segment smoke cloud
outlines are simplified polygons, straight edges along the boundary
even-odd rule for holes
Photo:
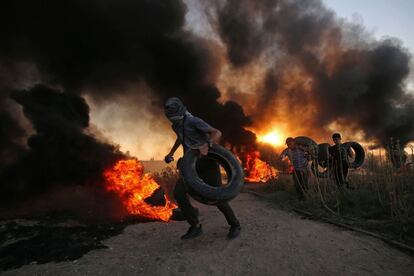
[[[1,176],[0,180],[2,191],[3,202],[14,199],[14,195],[21,197],[41,193],[55,185],[91,184],[102,182],[102,173],[104,169],[110,166],[116,161],[124,156],[115,146],[99,142],[94,138],[83,133],[84,129],[89,126],[89,109],[84,99],[77,95],[65,94],[42,85],[38,85],[28,91],[15,91],[11,97],[17,102],[22,105],[25,116],[30,119],[36,132],[28,140],[29,151],[25,152],[13,165],[6,167]]]
[[[84,132],[89,125],[89,108],[82,96],[88,96],[101,106],[120,96],[135,98],[130,93],[143,93],[141,89],[125,89],[134,83],[144,82],[157,97],[149,111],[156,114],[167,97],[176,96],[181,97],[191,111],[223,130],[225,142],[237,143],[254,142],[256,136],[243,128],[251,122],[236,102],[218,103],[220,93],[215,84],[219,69],[219,59],[214,56],[214,44],[184,29],[186,6],[180,1],[171,0],[149,1],[51,1],[36,2],[25,0],[2,2],[0,10],[0,30],[2,42],[0,46],[0,63],[10,79],[19,72],[18,64],[24,63],[31,64],[38,76],[37,82],[42,84],[21,91],[24,84],[16,80],[3,82],[2,98],[11,98],[23,107],[25,116],[31,121],[36,132],[27,142],[29,149],[13,164],[2,168],[0,187],[9,193],[15,192],[29,194],[43,191],[55,184],[84,183],[93,180],[98,183],[103,169],[122,155],[113,145],[98,140]],[[7,125],[19,125],[17,121],[11,122],[11,116],[5,118],[0,129],[7,130],[9,136],[2,137],[2,146],[9,147],[14,138],[22,134],[19,128],[11,132]]]
[[[404,89],[404,82],[409,74],[411,55],[395,40],[376,41],[367,37],[363,27],[342,21],[320,1],[278,0],[200,1],[202,7],[210,26],[206,29],[214,33],[207,36],[196,35],[186,24],[187,6],[180,0],[126,0],[54,1],[6,0],[0,3],[0,190],[18,194],[30,194],[36,191],[43,191],[56,184],[66,185],[87,183],[92,180],[99,181],[103,168],[125,155],[115,146],[91,134],[89,109],[85,97],[98,109],[111,105],[119,98],[131,100],[129,105],[120,106],[122,117],[130,110],[139,115],[144,109],[152,120],[165,120],[161,111],[163,101],[170,96],[180,97],[192,113],[223,131],[223,143],[231,145],[236,150],[257,147],[256,134],[246,129],[259,129],[274,125],[286,125],[291,133],[325,139],[334,125],[346,130],[363,133],[363,138],[385,146],[391,136],[405,143],[414,139],[414,98]],[[25,145],[21,143],[28,131],[10,103],[19,104],[35,130]],[[252,83],[250,74],[256,71],[254,86],[245,91],[244,83]],[[237,76],[230,86],[221,86],[233,73]],[[165,129],[165,124],[154,123]],[[141,101],[143,96],[151,100]]]
[[[291,126],[299,128],[307,134],[318,137],[326,135],[328,126],[334,123],[341,124],[348,129],[363,130],[364,138],[385,146],[391,137],[397,138],[404,144],[412,140],[414,136],[413,102],[413,96],[404,90],[404,82],[409,75],[411,55],[396,41],[389,39],[382,41],[373,41],[363,38],[366,34],[362,27],[341,21],[319,1],[247,1],[228,0],[222,7],[218,7],[213,22],[227,47],[228,59],[235,68],[242,68],[254,63],[261,63],[268,68],[262,84],[256,93],[258,97],[254,119],[259,123],[273,117],[282,122],[288,120]],[[347,28],[356,31],[350,35],[346,32]]]

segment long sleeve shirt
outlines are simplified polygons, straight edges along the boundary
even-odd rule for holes
[[[308,154],[303,150],[299,148],[293,149],[286,148],[283,152],[282,152],[280,156],[282,159],[286,157],[288,157],[293,166],[295,170],[303,170],[307,169],[308,165]]]
[[[180,141],[183,146],[185,152],[190,149],[194,149],[201,146],[206,143],[210,143],[209,142],[208,132],[213,128],[211,126],[201,119],[188,113],[187,113],[184,119],[172,125],[173,129]]]

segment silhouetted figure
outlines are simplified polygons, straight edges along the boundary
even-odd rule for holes
[[[196,167],[199,177],[212,186],[222,186],[220,169],[219,165],[212,159],[204,158],[208,153],[210,143],[218,143],[222,133],[209,125],[201,119],[192,115],[178,98],[169,98],[165,104],[165,114],[172,123],[172,128],[176,134],[177,138],[171,150],[164,159],[167,163],[172,162],[174,153],[182,144],[184,153],[191,149],[195,149],[199,150],[201,157],[197,162]],[[190,226],[186,234],[181,237],[183,239],[192,239],[202,234],[202,228],[198,218],[198,210],[192,206],[189,200],[188,187],[181,175],[174,190],[174,195],[177,203],[183,214]],[[217,205],[218,209],[223,213],[230,227],[227,237],[229,239],[235,238],[240,235],[241,226],[228,202]]]
[[[331,171],[331,175],[334,179],[338,187],[343,187],[344,183],[348,186],[347,178],[349,169],[349,162],[348,157],[353,156],[349,149],[348,152],[344,146],[343,148],[341,135],[338,133],[333,133],[332,137],[334,145],[329,147],[328,151],[330,156],[330,165],[329,167]]]
[[[283,151],[280,156],[281,159],[288,157],[293,167],[293,171],[291,172],[296,191],[300,200],[302,200],[305,198],[304,193],[308,188],[309,169],[308,168],[309,155],[306,151],[296,144],[295,140],[291,137],[286,139],[286,145],[289,147]]]

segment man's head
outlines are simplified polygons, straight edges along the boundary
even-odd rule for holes
[[[294,149],[296,145],[295,141],[292,137],[288,137],[286,140],[286,145],[287,145],[289,149]]]
[[[184,105],[179,98],[173,97],[167,99],[164,105],[164,111],[166,116],[170,121],[175,122],[173,121],[178,121],[184,118],[184,116],[187,111],[186,107]]]
[[[332,136],[332,138],[333,142],[337,145],[341,144],[341,135],[338,133],[334,133]]]

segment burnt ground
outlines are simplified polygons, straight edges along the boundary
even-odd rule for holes
[[[0,230],[0,267],[4,275],[143,275],[240,275],[276,275],[414,275],[414,258],[376,239],[330,225],[305,219],[280,209],[276,205],[258,198],[250,194],[243,193],[231,203],[243,224],[243,232],[239,239],[229,242],[225,238],[228,228],[223,217],[216,208],[197,204],[201,212],[204,234],[195,240],[181,241],[178,237],[188,229],[186,223],[174,221],[167,224],[159,222],[139,223],[128,222],[102,225],[84,225],[71,221],[62,222],[15,220],[2,222]]]
[[[8,270],[18,268],[25,265],[32,264],[42,264],[52,262],[58,262],[73,261],[78,259],[91,250],[103,249],[108,248],[102,241],[111,237],[121,234],[126,226],[125,223],[108,224],[98,225],[81,225],[74,221],[70,221],[65,223],[58,223],[54,221],[45,220],[41,221],[27,220],[13,220],[11,221],[3,221],[0,227],[0,242],[2,245],[0,249],[0,270]]]
[[[105,223],[83,219],[79,221],[73,219],[74,214],[62,213],[59,215],[55,213],[50,216],[41,215],[36,218],[27,219],[6,219],[0,220],[0,272],[19,268],[25,265],[44,264],[52,262],[56,263],[61,262],[75,261],[92,250],[106,249],[109,247],[102,242],[110,238],[121,234],[125,228],[129,225],[148,223],[153,221],[137,217],[131,217],[117,222]],[[183,218],[179,214],[177,218]]]

